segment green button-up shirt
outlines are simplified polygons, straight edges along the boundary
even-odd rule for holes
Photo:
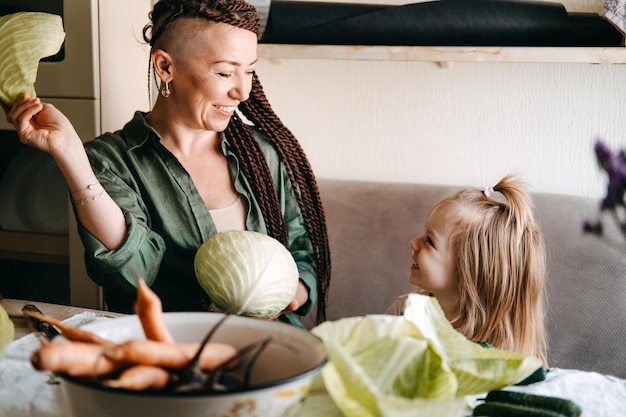
[[[101,184],[124,212],[127,225],[127,237],[121,248],[109,250],[79,224],[79,234],[84,245],[87,269],[91,279],[104,288],[107,305],[113,311],[132,312],[136,294],[136,277],[141,276],[160,297],[165,311],[185,311],[204,310],[210,300],[196,281],[193,263],[195,254],[200,245],[217,232],[209,211],[189,175],[173,154],[161,144],[159,135],[145,122],[143,113],[137,112],[134,117],[122,130],[106,134],[86,143],[85,147],[94,171]],[[293,189],[283,164],[273,146],[262,133],[251,127],[254,136],[260,145],[268,162],[287,226],[292,254],[299,268],[300,278],[309,289],[309,301],[296,312],[300,315],[306,315],[312,310],[317,298],[317,290],[313,251]],[[240,171],[239,162],[233,153],[227,137],[221,133],[221,147],[226,157],[235,188],[247,202],[246,226],[248,230],[267,233],[265,223],[248,181]],[[294,313],[288,313],[284,317],[297,326],[302,324]]]

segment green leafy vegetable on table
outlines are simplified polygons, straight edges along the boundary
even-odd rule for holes
[[[520,382],[543,366],[541,361],[534,357],[496,349],[486,348],[467,339],[450,325],[435,298],[411,293],[407,301],[404,316],[376,315],[348,318],[322,323],[311,331],[323,340],[330,360],[322,372],[324,384],[331,397],[346,417],[459,416],[465,411],[468,403],[466,397],[498,389]]]

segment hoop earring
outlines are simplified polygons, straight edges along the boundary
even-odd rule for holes
[[[169,88],[169,82],[166,81],[164,86],[161,91],[162,96],[166,98],[170,96],[171,92]]]

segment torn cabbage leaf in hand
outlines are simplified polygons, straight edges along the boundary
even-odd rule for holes
[[[2,357],[5,349],[9,344],[13,340],[15,331],[14,325],[7,312],[0,304],[0,357]]]
[[[0,100],[11,107],[23,93],[28,93],[32,99],[36,96],[35,83],[40,59],[54,55],[59,51],[65,38],[61,17],[53,14],[40,12],[19,12],[0,17]]]
[[[385,417],[418,416],[458,417],[463,414],[467,406],[466,396],[476,395],[520,382],[542,367],[542,362],[537,358],[503,350],[485,348],[467,339],[450,325],[435,298],[412,293],[407,300],[404,316],[376,315],[348,318],[322,323],[311,331],[323,340],[329,356],[329,362],[321,374],[328,392],[346,417]]]

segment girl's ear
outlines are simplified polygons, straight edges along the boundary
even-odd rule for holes
[[[159,79],[165,82],[168,82],[172,80],[172,59],[170,55],[166,52],[160,49],[158,49],[153,52],[152,56],[152,60],[154,68],[155,73]]]

